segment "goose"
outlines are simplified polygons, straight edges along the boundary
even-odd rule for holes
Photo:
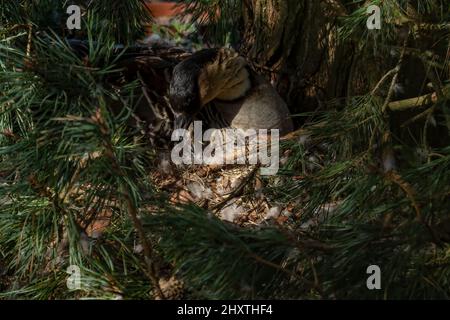
[[[270,82],[250,68],[246,60],[231,48],[215,48],[199,50],[175,66],[169,88],[169,99],[173,108],[182,114],[176,123],[180,127],[185,127],[195,120],[201,120],[205,122],[207,127],[219,129],[223,128],[248,129],[278,129],[281,136],[293,131],[293,123],[287,106]]]
[[[176,46],[139,46],[127,48],[117,47],[113,56],[120,56],[115,66],[122,69],[121,73],[108,78],[107,82],[116,87],[137,80],[142,84],[134,107],[133,126],[138,122],[143,122],[144,130],[150,138],[150,145],[167,146],[173,131],[178,128],[187,128],[194,120],[202,120],[206,128],[267,129],[278,129],[281,136],[293,131],[293,126],[287,106],[270,82],[250,68],[246,60],[231,48],[219,48],[205,49],[192,53]],[[88,43],[83,40],[69,40],[69,45],[81,60],[87,60],[89,54]],[[121,107],[111,101],[111,109],[118,113]]]

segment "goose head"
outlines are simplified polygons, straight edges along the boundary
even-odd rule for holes
[[[207,49],[196,52],[190,57],[180,63],[174,68],[169,89],[169,97],[171,104],[174,109],[182,114],[182,119],[183,127],[187,124],[210,102],[216,99],[227,101],[231,101],[244,97],[251,87],[250,75],[246,60],[237,54],[234,50],[227,48],[217,48],[215,49]]]

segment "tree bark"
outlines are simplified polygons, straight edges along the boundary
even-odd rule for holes
[[[316,110],[325,101],[331,98],[346,96],[348,79],[352,68],[353,60],[352,48],[339,44],[337,40],[336,18],[345,14],[345,10],[337,1],[291,0],[243,0],[244,23],[243,38],[240,50],[251,61],[259,61],[253,65],[257,70],[270,75],[272,82],[291,108],[291,112],[295,113]]]

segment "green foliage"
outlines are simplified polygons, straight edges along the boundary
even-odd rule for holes
[[[145,27],[151,20],[148,10],[143,10],[145,4],[143,0],[122,1],[120,0],[98,0],[94,1],[78,0],[24,0],[12,1],[2,0],[0,3],[0,26],[7,28],[17,28],[23,25],[33,25],[35,31],[51,29],[61,35],[66,35],[70,33],[66,27],[66,20],[68,16],[66,9],[69,5],[74,4],[79,5],[82,9],[82,30],[77,32],[80,35],[85,35],[82,31],[87,29],[86,24],[89,24],[89,16],[95,16],[95,25],[91,26],[90,30],[95,34],[103,34],[118,43],[127,44],[131,44],[137,39],[143,37]]]
[[[161,249],[175,264],[180,275],[188,281],[197,298],[299,298],[416,299],[449,298],[449,228],[449,134],[442,111],[449,107],[448,96],[438,101],[432,109],[438,132],[442,132],[438,138],[426,133],[430,126],[430,116],[423,121],[413,120],[415,127],[397,121],[389,108],[396,69],[388,71],[397,64],[402,68],[406,49],[409,56],[419,58],[427,70],[437,73],[442,88],[449,79],[447,46],[448,42],[449,8],[440,1],[370,2],[380,6],[383,13],[383,27],[381,31],[368,30],[365,25],[367,18],[365,1],[344,1],[349,15],[339,20],[340,41],[343,45],[353,44],[361,64],[372,65],[364,76],[366,95],[350,96],[330,101],[324,111],[301,115],[308,119],[301,138],[286,142],[284,147],[292,151],[280,177],[267,179],[264,194],[269,195],[270,201],[281,206],[292,205],[294,213],[286,225],[273,224],[246,229],[225,225],[202,210],[190,207],[149,218],[146,227],[159,235]],[[366,268],[374,263],[382,269],[382,290],[369,291],[366,286]],[[426,37],[433,37],[433,58],[424,46]],[[194,1],[199,14],[209,10],[204,1]],[[219,33],[215,38],[219,43],[226,33]],[[396,164],[389,157],[390,151],[396,155]],[[419,16],[410,16],[415,11]]]
[[[31,16],[14,16],[8,11],[8,23],[32,20],[36,28],[32,35],[19,29],[9,29],[0,43],[1,68],[0,73],[0,105],[1,141],[0,152],[2,181],[0,189],[0,245],[1,259],[7,261],[7,271],[11,272],[13,284],[9,291],[1,293],[3,297],[49,298],[100,297],[107,298],[125,292],[127,296],[149,297],[151,287],[143,269],[144,265],[132,250],[136,242],[134,230],[127,215],[128,205],[140,207],[144,198],[153,192],[145,178],[144,165],[152,158],[148,150],[143,148],[139,141],[123,133],[134,102],[136,83],[131,83],[119,88],[113,87],[104,80],[120,71],[115,67],[116,56],[112,57],[115,41],[109,25],[101,27],[97,10],[89,10],[85,18],[89,45],[88,64],[74,53],[67,42],[52,29],[47,30]],[[87,239],[82,226],[103,212],[110,212],[112,222],[111,233],[103,236],[99,244],[93,239]],[[83,292],[69,292],[65,286],[65,269],[72,264],[79,266],[83,273]],[[130,15],[131,22],[141,21],[140,1],[127,1],[130,9],[136,10],[137,15]],[[121,113],[114,116],[106,106],[113,102],[121,107]],[[123,288],[115,282],[126,283],[133,280],[137,283],[146,282],[145,288],[131,285]],[[31,39],[32,51],[28,54],[28,44]],[[29,9],[25,4],[20,10]],[[45,15],[39,12],[39,19]]]
[[[240,33],[239,26],[241,26],[242,18],[242,0],[188,0],[182,2],[188,8],[186,14],[192,14],[192,20],[206,27],[206,36],[216,45],[236,44],[241,35]]]
[[[168,40],[175,45],[190,48],[188,49],[200,50],[204,47],[202,38],[198,32],[198,27],[194,24],[190,22],[184,22],[177,19],[173,19],[169,25],[154,25],[152,28],[152,32],[167,41]]]
[[[268,294],[270,289],[266,286],[271,284],[274,277],[281,277],[284,269],[276,264],[287,257],[292,249],[292,244],[281,231],[275,228],[250,229],[240,229],[232,225],[225,224],[215,216],[208,214],[196,207],[189,206],[180,208],[170,208],[159,215],[146,218],[144,225],[155,234],[161,237],[159,246],[167,258],[174,262],[182,275],[186,275],[190,281],[190,288],[196,298],[255,298],[261,297],[262,290]],[[205,260],[205,256],[210,258]]]
[[[105,81],[118,73],[115,44],[135,42],[147,21],[140,1],[95,1],[84,7],[83,34],[88,40],[88,60],[74,54],[65,40],[66,32],[62,24],[66,2],[42,1],[1,1],[0,14],[0,289],[0,298],[60,299],[65,298],[152,298],[154,289],[144,255],[139,249],[140,236],[132,215],[137,214],[160,262],[185,282],[189,298],[382,299],[413,299],[450,298],[450,215],[450,152],[445,110],[449,108],[448,98],[443,96],[431,107],[417,107],[422,111],[432,110],[416,122],[418,135],[407,125],[393,121],[393,112],[389,111],[393,74],[388,71],[397,64],[402,66],[405,49],[436,73],[441,86],[448,84],[449,57],[440,52],[430,55],[420,45],[423,31],[414,20],[403,21],[405,4],[411,4],[427,24],[438,28],[431,33],[437,49],[448,44],[448,9],[442,1],[379,1],[386,15],[386,28],[377,34],[358,27],[365,21],[366,15],[362,1],[342,1],[350,14],[339,22],[342,43],[353,44],[362,63],[393,53],[390,61],[376,67],[378,72],[365,79],[366,94],[338,98],[329,102],[326,109],[308,114],[303,136],[285,142],[283,148],[290,150],[289,158],[278,176],[264,179],[264,192],[270,203],[289,208],[292,213],[284,224],[269,220],[257,226],[243,227],[221,221],[206,210],[193,205],[174,208],[148,181],[154,150],[149,150],[137,134],[130,138],[127,121],[138,97],[138,83],[129,83],[118,88]],[[203,18],[205,11],[213,18],[219,9],[221,14],[211,29],[217,43],[227,43],[233,25],[241,19],[240,1],[206,1],[192,0],[194,17]],[[85,225],[103,214],[108,215],[112,221],[100,239],[86,237]],[[66,267],[75,264],[82,270],[82,291],[69,291],[66,287]],[[366,268],[374,263],[382,269],[382,290],[368,291]],[[407,36],[413,39],[406,48],[404,34],[399,34],[395,19],[409,27]],[[433,126],[444,132],[438,141],[428,133]],[[108,107],[114,103],[123,111],[113,115]],[[397,164],[390,163],[389,153],[397,154]]]

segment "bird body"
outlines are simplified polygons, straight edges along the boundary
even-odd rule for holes
[[[265,79],[250,69],[245,59],[237,54],[234,50],[226,48],[208,49],[199,51],[180,63],[174,69],[169,94],[173,107],[193,119],[198,118],[205,121],[208,127],[215,128],[261,129],[279,129],[281,135],[287,134],[294,129],[287,106],[270,83]]]
[[[259,75],[255,75],[252,80],[252,87],[244,97],[229,101],[216,99],[213,103],[212,106],[224,121],[222,125],[214,123],[210,125],[215,128],[220,128],[228,125],[229,128],[250,129],[276,129],[280,130],[280,135],[284,135],[292,131],[293,127],[289,111],[285,103],[278,94],[269,82]]]

